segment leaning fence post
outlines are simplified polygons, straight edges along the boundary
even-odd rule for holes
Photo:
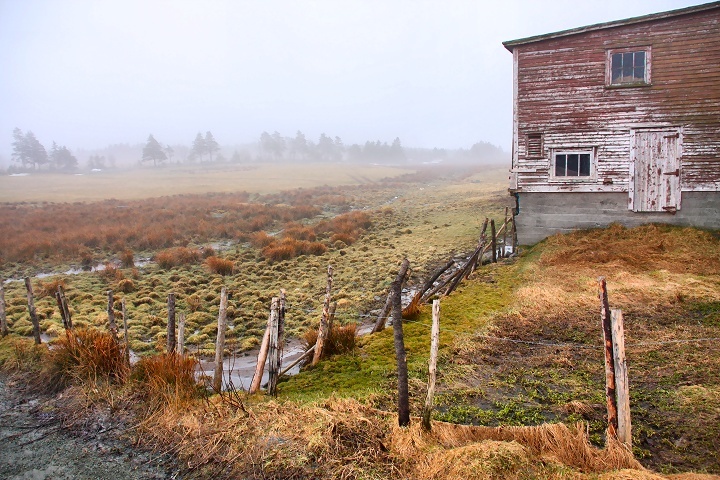
[[[319,362],[322,355],[326,338],[329,334],[328,323],[330,303],[331,301],[331,292],[333,280],[333,270],[332,265],[329,265],[327,272],[327,281],[325,298],[316,343],[312,365],[315,365]]]
[[[284,330],[286,303],[285,289],[281,289],[281,293],[278,300],[277,313],[277,323],[275,343],[275,352],[270,361],[269,372],[268,391],[272,396],[277,396],[277,384],[282,366],[282,362],[284,335]],[[273,340],[275,336],[271,331],[269,346],[272,352]]]
[[[58,291],[62,304],[62,309],[64,313],[64,318],[67,323],[67,329],[72,330],[73,328],[72,319],[67,300],[62,286],[58,286]]]
[[[32,287],[30,278],[27,277],[24,279],[27,292],[27,297],[28,309],[30,317],[33,327],[33,332],[35,343],[39,345],[41,341],[39,323],[34,303],[34,299]]]
[[[167,305],[168,303],[168,319],[167,328],[166,349],[167,353],[171,353],[175,352],[176,344],[175,329],[176,325],[175,310],[175,295],[172,291],[168,295]]]
[[[409,425],[410,419],[408,377],[406,353],[404,343],[401,298],[402,286],[409,267],[409,261],[406,257],[402,263],[398,275],[391,285],[391,290],[393,298],[392,316],[398,380],[398,418],[399,426],[403,427]]]
[[[491,240],[492,258],[492,262],[495,263],[497,262],[497,246],[496,229],[494,219],[490,221],[491,231]]]
[[[213,388],[215,392],[220,393],[222,389],[223,357],[225,341],[225,337],[227,302],[227,291],[224,285],[221,290],[220,305],[218,317],[218,329],[216,342],[215,363],[215,367],[213,381]]]
[[[374,326],[371,333],[377,333],[381,331],[385,328],[385,324],[390,311],[392,306],[392,292],[389,292],[387,296],[386,301],[380,313],[377,318]]]
[[[429,364],[429,369],[428,388],[426,400],[423,410],[422,421],[423,428],[427,431],[431,431],[431,417],[433,406],[436,378],[437,356],[439,344],[440,301],[436,299],[432,305],[432,317],[431,342]]]
[[[276,394],[276,387],[279,370],[278,365],[278,343],[279,323],[278,306],[279,300],[277,297],[273,297],[271,301],[271,325],[268,346],[268,394],[275,396]]]
[[[177,347],[177,351],[180,355],[184,354],[184,345],[185,327],[185,323],[186,319],[184,313],[180,313],[178,317],[178,324]]]
[[[271,326],[274,320],[273,319],[274,312],[271,306],[271,308],[264,336],[263,337],[258,355],[256,369],[249,391],[249,394],[253,394],[257,392],[261,385],[265,364],[267,359],[270,335]]]
[[[632,443],[630,406],[629,401],[629,386],[627,366],[624,341],[624,321],[621,309],[611,309],[613,355],[616,385],[616,396],[618,427],[617,434],[618,440],[630,447]]]
[[[8,335],[9,331],[7,323],[5,307],[4,279],[0,278],[0,333],[3,337]]]
[[[124,296],[121,300],[121,308],[123,323],[124,335],[125,351],[126,363],[130,366],[130,351],[129,344],[128,325],[127,318],[126,301]]]
[[[617,438],[617,431],[618,423],[616,399],[616,385],[613,355],[611,316],[606,285],[606,281],[604,277],[599,278],[600,291],[599,295],[601,303],[601,319],[603,332],[605,359],[606,389],[606,400],[608,419],[608,436]]]
[[[107,310],[109,326],[109,330],[113,337],[117,340],[117,326],[115,321],[114,308],[114,299],[112,290],[107,290]]]
[[[66,331],[69,330],[68,322],[65,313],[65,309],[64,309],[62,297],[60,291],[60,287],[58,287],[58,291],[55,292],[55,296],[58,307],[63,324],[63,326]]]

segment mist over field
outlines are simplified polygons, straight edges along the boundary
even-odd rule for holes
[[[187,163],[197,137],[211,131],[219,149],[194,159],[244,162],[262,159],[299,161],[306,154],[314,160],[383,163],[423,162],[441,159],[432,149],[469,150],[476,144],[493,146],[509,155],[512,119],[512,57],[502,46],[501,41],[696,4],[688,0],[583,2],[514,0],[493,4],[468,0],[445,2],[392,2],[190,1],[95,1],[0,0],[0,106],[0,167],[51,168],[39,152],[40,164],[23,160],[16,150],[15,128],[39,151],[40,147],[63,170],[121,167],[139,164],[151,134],[172,163]],[[281,153],[268,146],[265,136],[283,138],[287,148]],[[405,158],[382,151],[397,141],[405,148]],[[317,152],[302,152],[301,135]],[[158,164],[160,154],[143,163]],[[431,150],[414,153],[410,148]]]

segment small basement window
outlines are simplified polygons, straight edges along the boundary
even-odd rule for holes
[[[633,49],[611,50],[608,51],[608,60],[606,84],[610,86],[640,86],[650,84],[650,47],[641,47]]]
[[[593,178],[594,172],[594,167],[593,163],[594,159],[593,151],[558,151],[553,154],[552,176],[557,180],[589,180]]]

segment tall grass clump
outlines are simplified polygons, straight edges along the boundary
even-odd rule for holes
[[[232,274],[234,268],[234,264],[232,260],[223,259],[215,256],[211,256],[206,259],[205,263],[212,273],[223,275],[223,276]]]
[[[356,343],[356,324],[350,324],[342,326],[333,325],[325,342],[323,351],[325,356],[329,356],[351,352],[355,349]],[[318,332],[317,329],[309,329],[303,336],[307,349],[315,345],[317,341]]]
[[[177,406],[200,397],[202,390],[195,379],[195,372],[198,361],[194,358],[176,353],[165,353],[143,358],[134,366],[131,378],[140,386],[139,390],[145,398],[155,406],[168,405],[173,405]]]
[[[185,247],[175,247],[159,251],[153,258],[162,269],[169,269],[177,266],[197,263],[200,259],[201,256],[199,251]]]
[[[56,392],[75,382],[85,383],[120,382],[126,380],[129,370],[126,361],[125,347],[118,342],[110,333],[94,329],[79,329],[68,332],[58,339],[49,353],[43,376],[45,380],[44,389],[52,392]]]

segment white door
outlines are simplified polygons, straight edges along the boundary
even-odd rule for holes
[[[676,129],[638,129],[631,132],[631,152],[629,194],[629,209],[638,212],[668,212],[673,213],[680,209],[681,205],[680,175],[681,141],[680,132]]]

